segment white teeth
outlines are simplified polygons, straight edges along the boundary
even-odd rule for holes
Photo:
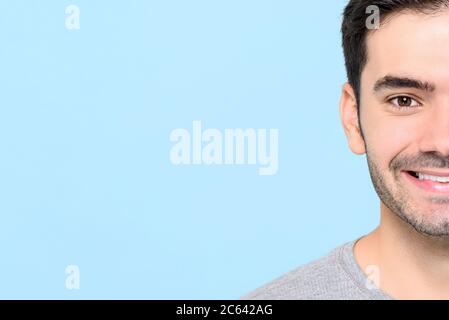
[[[420,173],[418,171],[418,176],[419,180],[428,180],[445,183],[449,182],[449,176],[444,177],[436,176],[429,175]]]

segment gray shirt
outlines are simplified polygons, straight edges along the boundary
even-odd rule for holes
[[[354,245],[356,241],[352,241],[341,246],[335,249],[326,256],[293,270],[243,297],[240,299],[245,299],[264,300],[268,299],[277,300],[294,300],[298,299],[307,300],[388,300],[393,299],[375,286],[361,270],[356,261],[353,252]]]

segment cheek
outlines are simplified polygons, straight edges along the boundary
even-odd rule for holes
[[[365,140],[367,147],[367,151],[371,158],[377,162],[377,165],[383,168],[387,168],[393,158],[402,153],[412,153],[417,150],[413,150],[414,142],[418,141],[420,133],[420,127],[416,118],[409,116],[386,114],[381,114],[365,113],[365,117],[362,118],[362,124],[365,136]]]

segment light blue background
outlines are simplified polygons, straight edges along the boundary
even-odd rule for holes
[[[325,254],[334,247],[368,233],[378,222],[378,201],[370,182],[365,159],[349,152],[339,120],[338,101],[345,74],[340,39],[341,11],[348,0],[328,1],[269,0],[60,1],[0,1],[0,298],[32,298],[83,299],[100,298],[147,299],[230,299],[237,298],[295,267]],[[169,160],[169,133],[176,128],[191,128],[193,120],[201,120],[204,128],[278,128],[280,167],[276,176],[259,176],[255,166],[173,166]],[[81,11],[81,29],[73,32],[65,28],[65,7],[70,4],[78,5]],[[65,289],[65,266],[76,264],[81,270],[80,290]]]

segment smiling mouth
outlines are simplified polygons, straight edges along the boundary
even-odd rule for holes
[[[424,181],[430,181],[445,184],[449,183],[449,173],[445,175],[439,175],[424,173],[417,171],[406,171],[406,173],[419,180]]]
[[[423,170],[417,171],[413,171],[409,170],[401,172],[404,177],[416,187],[421,190],[435,195],[444,196],[445,198],[449,197],[449,171]]]

